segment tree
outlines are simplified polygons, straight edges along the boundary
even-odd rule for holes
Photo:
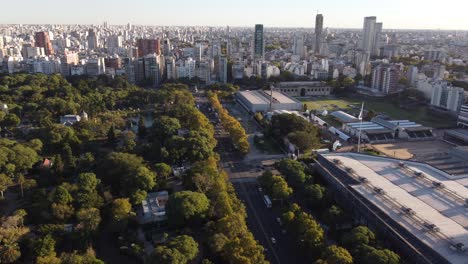
[[[300,162],[290,159],[282,159],[277,165],[279,171],[283,174],[290,185],[294,187],[302,187],[305,182],[307,178],[306,174],[304,172],[304,167]]]
[[[148,191],[152,189],[155,186],[156,174],[148,169],[144,162],[143,158],[133,154],[117,152],[111,152],[105,159],[103,163],[100,167],[100,173],[101,177],[105,183],[109,184],[116,193],[119,192],[127,197],[132,196],[139,190]]]
[[[85,253],[81,255],[79,254],[75,251],[71,253],[63,253],[60,257],[61,263],[64,264],[83,264],[81,263],[88,264],[104,264],[104,262],[103,261],[96,258],[94,250],[92,248],[88,248]]]
[[[186,264],[187,260],[183,254],[176,249],[172,249],[165,246],[158,246],[151,255],[148,260],[148,263],[153,264]]]
[[[13,184],[13,180],[11,178],[4,174],[0,173],[0,190],[1,198],[4,199],[4,191],[5,191]]]
[[[96,231],[100,223],[101,219],[99,209],[95,208],[82,208],[84,209],[80,209],[77,213],[77,219],[79,222],[82,229],[88,234],[93,232]]]
[[[318,147],[319,145],[319,140],[317,136],[307,132],[303,131],[299,131],[295,132],[292,132],[287,135],[288,140],[298,148],[302,153],[309,151],[314,147]]]
[[[346,222],[347,218],[346,214],[345,213],[341,208],[336,205],[333,205],[324,213],[323,218],[324,222],[328,224],[332,225],[332,228],[336,227],[336,225],[342,224]]]
[[[283,200],[288,198],[293,192],[292,188],[290,188],[284,178],[280,176],[274,176],[272,177],[272,181],[271,194],[273,199],[278,199],[283,201]]]
[[[73,215],[74,211],[74,207],[70,204],[73,200],[72,196],[70,194],[67,189],[62,186],[58,186],[52,193],[51,198],[52,203],[51,205],[52,213],[57,220],[62,221],[66,221]]]
[[[43,144],[41,140],[36,138],[31,140],[26,144],[26,145],[31,148],[35,150],[36,152],[40,152],[42,150],[43,146]]]
[[[185,235],[181,235],[172,239],[168,242],[169,247],[176,249],[185,257],[187,261],[190,261],[194,259],[198,254],[198,244],[192,237]]]
[[[5,217],[1,218],[0,221],[1,225],[0,226],[0,263],[14,263],[21,255],[20,247],[18,243],[22,238],[26,234],[30,231],[27,227],[23,227],[21,221],[21,217],[14,215],[16,216]]]
[[[24,197],[24,189],[29,189],[36,186],[37,184],[35,180],[33,179],[26,179],[23,175],[19,175],[17,179],[17,183],[20,187],[21,197]]]
[[[72,202],[73,200],[72,196],[70,194],[66,188],[62,186],[58,186],[52,194],[52,200],[54,203],[63,204],[67,204]]]
[[[19,209],[15,211],[13,215],[16,217],[18,217],[19,225],[22,226],[24,225],[24,219],[27,215],[27,214],[26,210],[22,209]]]
[[[143,116],[140,115],[138,123],[138,134],[139,138],[143,138],[145,137],[147,133],[147,129],[144,121]]]
[[[68,169],[69,170],[74,170],[76,167],[76,162],[71,148],[70,145],[66,144],[65,144],[63,148],[63,152],[62,154],[64,163],[64,167]]]
[[[59,258],[55,256],[41,256],[36,259],[36,264],[60,264],[62,263],[60,259],[61,258]]]
[[[119,199],[115,199],[112,203],[111,212],[112,210],[113,219],[118,222],[124,221],[135,214],[132,211],[132,207],[130,203],[128,198],[117,198]]]
[[[160,140],[160,141],[164,143],[166,139],[174,135],[176,135],[178,130],[181,129],[181,125],[178,119],[167,116],[162,116],[160,117],[155,119],[153,123],[152,130],[152,135],[153,139],[156,138]]]
[[[316,207],[323,206],[323,200],[325,196],[325,187],[322,186],[318,184],[312,184],[314,185],[309,185],[305,187],[304,191],[304,195],[306,199],[307,204],[313,207]]]
[[[205,194],[195,192],[187,191],[181,191],[171,195],[166,205],[166,213],[168,217],[169,222],[177,226],[180,226],[187,222],[199,219],[204,218],[208,210],[209,206],[209,201]]]
[[[368,228],[364,226],[359,226],[354,228],[348,233],[343,236],[343,244],[348,248],[354,248],[361,245],[370,245],[375,239],[375,234]]]
[[[1,123],[1,126],[5,127],[14,128],[12,127],[17,127],[20,123],[21,121],[17,115],[13,113],[8,113],[3,119]]]
[[[157,163],[156,165],[155,163],[154,169],[158,178],[158,179],[162,179],[167,180],[170,176],[172,173],[172,169],[168,164],[164,163]]]
[[[107,133],[107,137],[108,143],[113,144],[115,144],[117,139],[117,138],[115,130],[115,126],[116,125],[112,124]]]
[[[80,207],[84,208],[99,207],[103,204],[103,200],[101,196],[97,193],[96,187],[100,184],[100,180],[96,176],[94,173],[81,173],[78,177],[77,185],[78,189],[76,196],[76,199]]]
[[[363,257],[362,263],[367,264],[399,264],[400,262],[400,258],[397,254],[390,250],[386,249],[376,249],[372,247],[366,246],[365,245],[364,259]]]
[[[51,234],[47,234],[46,236],[36,241],[36,244],[34,249],[35,253],[38,257],[53,256],[57,255],[56,254],[55,249],[55,245],[56,243]]]
[[[323,259],[325,260],[327,264],[351,264],[353,263],[353,259],[350,253],[344,248],[334,245],[327,247],[323,255]]]
[[[345,77],[342,82],[342,83],[345,88],[349,88],[355,85],[355,80],[350,77]]]

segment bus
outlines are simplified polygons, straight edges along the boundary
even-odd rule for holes
[[[266,205],[267,208],[271,208],[272,206],[272,204],[270,198],[269,199],[268,195],[264,195],[264,201]]]

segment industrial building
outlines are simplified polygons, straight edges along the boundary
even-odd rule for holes
[[[376,143],[392,141],[397,139],[414,140],[427,140],[435,138],[432,132],[432,129],[408,120],[386,120],[380,117],[375,117],[369,122],[363,122],[345,123],[342,125],[342,129],[345,133],[358,138],[360,130],[361,132],[361,139],[366,142]]]
[[[303,107],[301,102],[284,94],[280,92],[272,91],[266,91],[259,90],[255,91],[240,91],[236,93],[236,100],[245,108],[251,113],[262,112],[268,112],[276,110],[287,110],[289,111],[302,110]]]
[[[397,250],[407,258],[409,263],[428,263],[441,264],[448,263],[461,264],[467,262],[468,229],[468,217],[466,213],[468,205],[468,174],[454,176],[425,163],[402,161],[395,159],[352,153],[318,153],[316,168],[319,174],[323,176],[338,203],[343,207],[352,208],[353,218],[361,224],[367,225],[372,229],[384,234],[386,241],[391,243]]]

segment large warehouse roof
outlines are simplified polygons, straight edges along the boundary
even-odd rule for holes
[[[321,155],[342,169],[361,184],[351,185],[353,189],[363,196],[366,200],[378,208],[421,241],[438,253],[450,263],[467,263],[468,257],[463,251],[468,245],[468,191],[466,179],[455,180],[448,174],[426,164],[413,162],[407,162],[403,163],[394,159],[351,153],[334,153]]]
[[[238,93],[240,94],[252,103],[255,104],[268,104],[270,103],[269,98],[267,98],[257,91],[239,91]]]

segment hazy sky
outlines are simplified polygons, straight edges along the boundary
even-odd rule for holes
[[[233,0],[229,1],[215,0],[76,0],[0,0],[1,4],[0,24],[20,23],[27,24],[52,24],[56,23],[73,24],[97,24],[107,20],[110,24],[125,24],[129,21],[133,24],[162,25],[178,25],[251,26],[256,23],[261,23],[268,27],[272,26],[313,28],[317,10],[325,16],[324,27],[362,28],[364,16],[377,16],[378,20],[384,23],[384,28],[435,29],[453,29],[468,30],[468,0],[319,0]]]

